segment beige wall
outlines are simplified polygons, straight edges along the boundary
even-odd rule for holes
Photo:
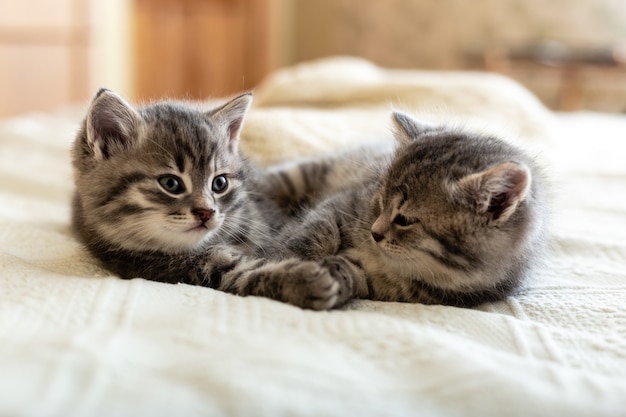
[[[290,59],[294,62],[336,54],[348,54],[362,56],[383,65],[395,67],[412,67],[446,69],[463,67],[467,54],[495,44],[516,44],[549,40],[554,40],[577,46],[605,45],[617,41],[626,42],[626,3],[622,0],[436,0],[306,0],[296,1],[282,0],[290,3],[294,13],[293,32],[285,35],[292,41]]]
[[[618,41],[626,43],[626,8],[624,0],[351,0],[275,0],[273,14],[276,65],[282,66],[330,55],[346,54],[360,56],[386,67],[448,69],[465,67],[467,55],[493,44],[515,44],[546,40],[559,40],[571,45],[604,45]],[[52,9],[48,0],[25,0],[19,3],[1,0],[0,28],[5,40],[0,49],[1,72],[0,84],[4,93],[0,101],[0,114],[9,114],[29,110],[45,110],[66,103],[87,99],[100,87],[108,87],[126,96],[132,96],[134,91],[131,13],[132,0],[58,0]],[[66,26],[71,32],[78,23],[80,33],[88,33],[86,42],[77,47],[88,54],[87,67],[82,64],[83,59],[67,59],[64,42],[75,38],[66,34]],[[89,21],[74,22],[71,4],[85,5],[90,12]],[[57,38],[47,39],[50,27]],[[32,45],[28,43],[36,37],[43,38]]]

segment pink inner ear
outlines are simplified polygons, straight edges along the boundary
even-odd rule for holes
[[[501,193],[492,196],[487,209],[487,213],[491,215],[491,220],[498,220],[506,208],[510,207],[511,205],[510,195],[507,193]]]
[[[112,113],[101,112],[99,113],[94,113],[91,122],[92,146],[98,148],[101,154],[105,159],[110,157],[113,152],[128,147],[128,142],[132,140],[132,126],[127,126],[122,122],[125,122],[120,115]],[[126,122],[130,124],[131,122]]]
[[[236,141],[242,126],[242,123],[243,119],[241,118],[235,118],[230,124],[228,128],[229,132],[229,136],[230,142]]]
[[[514,164],[506,163],[507,166],[502,174],[502,191],[506,194],[507,200],[511,200],[520,201],[524,199],[530,182],[530,173],[526,167],[516,164],[512,167],[508,166]]]
[[[485,215],[491,220],[506,221],[514,212],[518,204],[523,201],[530,187],[531,178],[530,172],[526,166],[512,162],[506,162],[481,172],[471,174],[463,178],[451,187],[451,191],[462,201],[478,213]]]
[[[115,153],[130,147],[135,135],[140,116],[120,97],[108,90],[104,90],[99,92],[93,102],[88,115],[88,140],[90,145],[97,157],[102,158],[108,158]]]
[[[486,174],[485,191],[489,193],[489,203],[486,211],[492,218],[492,220],[499,220],[503,215],[507,218],[511,215],[519,203],[524,200],[530,184],[530,173],[526,167],[515,163],[505,163],[489,170]]]

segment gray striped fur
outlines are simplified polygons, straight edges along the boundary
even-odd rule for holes
[[[259,295],[312,308],[321,308],[315,294],[323,294],[337,286],[332,278],[317,276],[325,270],[318,263],[289,260],[281,263],[272,263],[262,256],[286,223],[286,214],[270,199],[271,183],[265,179],[262,172],[239,154],[237,147],[240,130],[252,96],[246,93],[211,111],[198,110],[185,103],[161,102],[136,109],[110,90],[100,90],[93,100],[72,149],[75,183],[72,219],[76,234],[86,247],[106,268],[125,279],[140,277],[170,283],[182,282],[195,285],[203,285],[241,295]],[[223,175],[229,184],[223,192],[212,190],[214,179]],[[184,186],[171,193],[159,182],[164,178],[165,185],[170,186],[172,177]],[[288,270],[289,274],[263,274],[268,269],[275,271]]]
[[[215,109],[205,112],[177,102],[161,102],[136,109],[109,90],[102,90],[95,96],[72,150],[76,187],[72,217],[75,231],[88,250],[108,269],[125,279],[140,277],[164,282],[202,285],[240,295],[259,295],[311,309],[333,309],[354,298],[447,304],[467,306],[503,297],[519,287],[527,270],[536,263],[545,246],[545,202],[543,178],[530,157],[497,139],[422,125],[400,112],[393,115],[400,144],[394,154],[374,148],[261,170],[240,155],[237,148],[240,130],[252,96],[242,95]],[[213,189],[216,179],[223,176],[228,181],[226,189]],[[172,178],[184,185],[171,192]]]
[[[396,112],[393,118],[399,145],[390,163],[381,158],[368,164],[368,169],[359,173],[360,180],[328,197],[312,209],[301,211],[301,220],[290,223],[280,234],[279,245],[272,250],[281,259],[293,257],[318,262],[336,282],[335,290],[324,295],[314,294],[323,308],[336,308],[352,298],[453,305],[466,307],[501,299],[519,289],[531,269],[539,264],[546,250],[547,211],[545,178],[534,160],[523,151],[497,138],[442,127],[424,125],[405,114]],[[339,160],[331,170],[327,162],[321,161],[325,175],[318,179],[330,184],[316,184],[318,191],[333,186],[333,170],[340,173]],[[316,171],[306,165],[298,169]],[[297,305],[298,300],[286,300]]]

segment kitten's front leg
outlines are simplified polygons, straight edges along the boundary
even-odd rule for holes
[[[274,261],[267,258],[252,258],[226,246],[212,249],[211,255],[202,269],[202,279],[196,279],[194,283],[208,286],[226,292],[242,296],[260,296],[291,304],[303,308],[317,310],[326,310],[340,307],[353,298],[365,298],[369,294],[365,271],[359,261],[343,255],[325,256],[318,260],[305,260],[295,257]]]
[[[296,258],[292,258],[277,262],[266,262],[260,259],[248,270],[237,275],[236,280],[232,281],[233,287],[225,288],[226,291],[245,296],[250,295],[261,296],[288,303],[303,308],[318,310],[326,310],[341,307],[350,299],[368,297],[368,288],[365,274],[359,263],[344,256],[327,256],[318,261],[306,261]]]
[[[173,263],[173,267],[180,269],[178,276],[188,276],[183,282],[211,287],[222,291],[242,296],[260,296],[292,304],[304,308],[319,310],[331,309],[344,302],[339,295],[344,293],[336,279],[332,276],[328,268],[316,261],[304,261],[298,258],[290,258],[278,261],[263,258],[251,257],[228,245],[215,246],[200,260]],[[154,268],[154,273],[165,269],[162,265]]]
[[[301,222],[293,222],[288,227],[283,230],[282,235],[278,238],[285,243],[276,248],[282,258],[294,256],[301,259],[312,260],[319,260],[327,256],[335,255],[339,252],[342,242],[342,234],[332,205],[327,204],[310,213]]]
[[[317,310],[325,310],[337,307],[340,301],[339,296],[341,292],[340,285],[327,268],[317,262],[311,261],[304,261],[295,257],[277,262],[259,262],[255,267],[240,275],[235,283],[238,294],[243,296],[252,295],[265,297],[284,302],[303,308]]]
[[[369,298],[369,292],[368,279],[364,268],[360,261],[354,258],[344,255],[333,255],[321,258],[320,265],[328,271],[330,275],[338,284],[337,297],[335,308],[343,305],[351,299],[358,298]]]

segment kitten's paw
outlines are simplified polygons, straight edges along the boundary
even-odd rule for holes
[[[225,264],[239,261],[244,257],[241,251],[235,248],[229,246],[223,245],[225,246],[217,246],[213,248],[210,254],[211,258],[214,263],[221,264]]]
[[[340,285],[332,276],[329,270],[316,262],[308,261],[301,261],[290,269],[290,275],[294,279],[290,280],[292,285],[286,285],[283,289],[283,295],[288,302],[303,308],[318,310],[327,310],[336,307],[339,296]]]
[[[330,269],[317,262],[298,259],[290,259],[275,263],[270,262],[252,270],[240,278],[238,294],[245,296],[252,295],[261,296],[288,303],[303,308],[317,310],[325,310],[338,307],[340,284],[331,274]]]

